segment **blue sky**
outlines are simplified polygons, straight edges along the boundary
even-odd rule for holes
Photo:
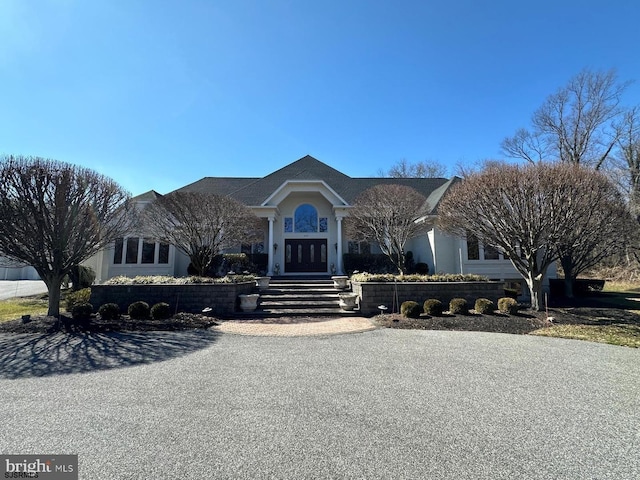
[[[0,5],[0,153],[44,156],[87,166],[113,178],[135,195],[153,189],[165,193],[206,176],[263,176],[309,154],[351,176],[374,176],[404,157],[409,161],[437,160],[451,166],[499,157],[501,140],[529,122],[532,112],[551,94],[582,69],[617,69],[620,79],[637,81],[626,91],[625,104],[640,104],[640,61],[637,32],[640,3],[629,0],[543,0],[531,1],[495,0],[351,1],[237,0],[1,0]]]

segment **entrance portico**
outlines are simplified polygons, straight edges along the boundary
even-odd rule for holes
[[[268,218],[268,276],[279,274],[283,275],[302,273],[343,274],[342,255],[343,245],[342,219],[346,215],[347,203],[323,181],[291,180],[284,183],[259,207],[254,209],[255,214]]]

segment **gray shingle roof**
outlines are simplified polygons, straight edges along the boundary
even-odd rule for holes
[[[381,184],[398,184],[408,186],[413,188],[429,199],[432,209],[436,207],[443,194],[454,181],[441,178],[353,178],[308,155],[262,178],[228,177],[206,177],[176,191],[184,191],[210,192],[229,196],[249,206],[259,206],[275,191],[288,180],[316,180],[323,181],[344,199],[348,204],[352,203],[359,194],[371,187]]]

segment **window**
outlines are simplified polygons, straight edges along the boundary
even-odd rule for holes
[[[485,247],[484,245],[484,259],[487,260],[498,260],[499,258],[499,250],[494,247],[486,245]]]
[[[284,229],[285,233],[292,233],[293,231],[293,217],[285,217],[284,220]]]
[[[119,238],[114,241],[114,249],[113,264],[122,264],[124,259],[124,263],[132,265],[139,264],[169,264],[169,244],[157,242],[150,238],[131,237],[127,238]]]
[[[474,235],[468,234],[466,239],[467,243],[467,256],[468,260],[479,260],[480,258],[479,243],[478,239]]]
[[[165,243],[161,243],[159,244],[159,248],[158,263],[161,264],[168,264],[169,262],[169,245]]]
[[[146,264],[151,264],[155,262],[155,257],[156,243],[152,239],[144,238],[142,246],[142,254],[141,263]]]
[[[127,248],[126,253],[126,264],[133,264],[138,263],[138,253],[139,237],[132,237],[127,239],[126,248]]]
[[[311,204],[302,204],[296,210],[294,216],[294,222],[295,232],[305,233],[310,232],[318,232],[318,219],[317,210]]]
[[[478,238],[469,233],[466,238],[467,248],[467,260],[501,260],[500,252],[498,249],[492,246],[480,244]]]
[[[353,254],[371,254],[371,247],[369,243],[365,241],[360,242],[354,241],[348,241],[348,253]]]
[[[259,243],[249,244],[242,244],[241,247],[241,253],[243,253],[249,255],[253,254],[264,253],[264,242],[257,242]]]
[[[115,240],[114,251],[114,256],[113,263],[116,264],[121,264],[122,262],[123,248],[123,238],[118,238]]]

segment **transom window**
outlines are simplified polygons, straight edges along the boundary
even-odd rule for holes
[[[316,208],[309,204],[301,204],[295,211],[293,217],[284,217],[284,229],[285,233],[307,233],[328,232],[328,221],[327,217],[318,217],[318,213]]]

